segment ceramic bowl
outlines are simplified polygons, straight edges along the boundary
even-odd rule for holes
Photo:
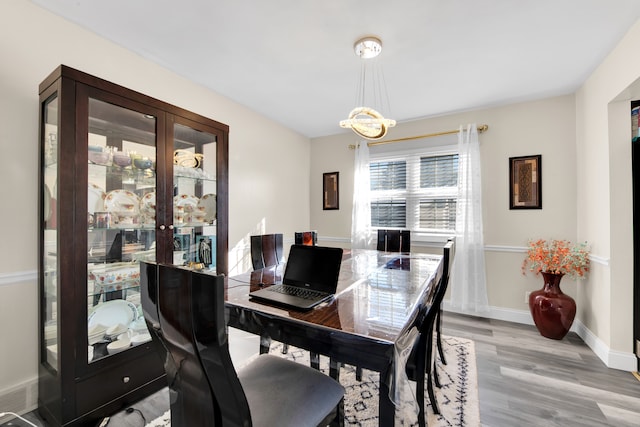
[[[130,323],[129,328],[133,331],[137,333],[147,333],[147,326],[145,321],[144,318],[138,318],[138,319]]]
[[[131,338],[131,345],[135,346],[136,345],[151,341],[151,335],[148,333],[142,333],[137,335],[136,335]]]
[[[113,154],[113,163],[118,166],[123,168],[131,165],[132,163],[131,157],[128,154],[120,152],[117,152]]]
[[[133,161],[134,166],[138,169],[148,169],[152,167],[153,163],[151,159],[147,158],[135,158]]]
[[[115,354],[125,350],[130,347],[131,343],[130,339],[129,338],[125,338],[125,339],[113,341],[107,345],[107,350],[108,354]]]
[[[89,151],[88,154],[88,158],[90,162],[95,164],[102,165],[110,165],[112,161],[112,159],[111,154],[107,152]]]
[[[134,333],[134,332],[129,329],[123,333],[119,334],[116,339],[119,340],[130,339],[137,334]]]

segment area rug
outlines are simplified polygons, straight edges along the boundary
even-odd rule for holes
[[[443,346],[447,365],[441,364],[438,358],[438,372],[442,388],[434,387],[441,415],[434,414],[427,396],[427,405],[428,425],[442,427],[458,426],[463,427],[476,427],[480,426],[475,350],[473,341],[460,338],[443,336]],[[355,367],[345,365],[340,372],[340,381],[346,390],[344,406],[345,414],[345,426],[373,427],[378,426],[378,390],[379,374],[364,369],[361,382],[355,379]],[[396,426],[417,426],[416,406],[413,397],[416,383],[409,381],[401,394],[402,402],[398,402],[399,406],[396,412]],[[309,365],[309,352],[290,346],[287,354],[282,355],[280,345],[272,345],[271,353]],[[170,411],[146,425],[150,427],[170,427]],[[328,372],[328,358],[321,357],[321,369],[324,373]]]

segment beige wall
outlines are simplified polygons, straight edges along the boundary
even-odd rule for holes
[[[467,123],[488,124],[490,130],[480,135],[482,164],[484,233],[486,246],[487,278],[490,305],[501,311],[526,310],[525,292],[541,287],[541,279],[529,276],[523,278],[520,268],[524,255],[522,251],[529,238],[564,238],[574,240],[576,236],[576,206],[575,107],[573,95],[554,98],[404,123],[391,130],[387,138],[392,139],[454,129]],[[353,133],[344,134],[312,140],[311,178],[318,183],[311,188],[311,227],[318,230],[320,236],[347,243],[350,238],[354,152],[347,145],[359,142]],[[542,154],[543,210],[509,210],[508,157]],[[321,181],[322,172],[340,171],[340,211],[322,211]],[[565,279],[564,288],[567,293],[575,295],[575,283]]]
[[[632,302],[633,288],[633,264],[631,170],[631,153],[629,123],[629,100],[640,98],[636,81],[640,75],[640,59],[637,54],[637,41],[640,37],[640,20],[630,30],[625,37],[589,78],[576,94],[578,173],[578,235],[594,242],[594,252],[602,257],[604,262],[595,266],[594,273],[583,288],[579,300],[580,304],[590,308],[584,315],[584,324],[615,352],[633,352],[632,330],[633,308]]]
[[[0,154],[1,198],[0,222],[3,226],[3,244],[0,259],[0,334],[4,350],[0,352],[0,403],[3,392],[34,380],[37,374],[37,285],[35,281],[37,237],[37,205],[38,84],[52,71],[62,63],[230,125],[230,222],[229,226],[230,268],[244,271],[250,264],[245,238],[256,232],[282,232],[292,241],[294,230],[309,228],[309,140],[205,88],[192,83],[153,63],[23,0],[5,0],[0,3]]]

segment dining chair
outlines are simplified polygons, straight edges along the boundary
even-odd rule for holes
[[[276,266],[283,262],[284,258],[283,236],[280,232],[275,234],[256,235],[250,236],[250,247],[253,270],[259,270],[267,267]],[[260,337],[260,354],[268,353],[271,345],[271,338],[266,335]],[[283,343],[282,352],[285,355],[288,351],[288,345]]]
[[[203,426],[215,418],[215,411],[211,403],[208,381],[200,368],[197,354],[190,337],[190,309],[182,287],[183,277],[152,262],[141,262],[140,287],[145,290],[141,296],[144,318],[150,328],[152,340],[155,335],[167,351],[163,355],[170,398],[171,426]],[[185,269],[180,269],[183,275],[189,272]]]
[[[305,231],[303,232],[294,232],[294,243],[297,245],[317,246],[317,231]],[[310,366],[315,369],[320,370],[320,355],[314,352],[310,352]],[[283,344],[283,351],[287,351],[288,346],[285,344]]]
[[[179,266],[158,264],[159,316],[162,335],[169,345],[170,352],[180,381],[173,381],[169,386],[176,389],[179,398],[171,401],[171,425],[175,427],[192,426],[254,426],[258,427],[283,426],[308,426],[325,425],[337,421],[335,417],[344,394],[344,388],[328,376],[301,364],[272,355],[261,355],[239,370],[235,369],[230,356],[224,303],[224,277],[193,271]],[[174,418],[174,411],[180,416]]]
[[[377,235],[377,251],[394,252],[410,252],[410,230],[384,229],[379,229]]]
[[[421,427],[426,425],[424,386],[426,381],[428,396],[435,414],[440,414],[438,403],[433,388],[434,383],[440,388],[440,384],[437,378],[436,365],[433,355],[434,342],[433,337],[437,316],[447,289],[449,277],[449,267],[454,241],[449,241],[443,248],[442,273],[428,300],[419,323],[419,333],[405,367],[407,375],[410,379],[416,382],[416,397],[419,408],[418,420]]]
[[[283,242],[283,234],[279,233],[275,234],[270,234],[250,236],[250,246],[253,269],[256,270],[271,266],[277,265],[283,262],[284,257]]]
[[[304,245],[313,246],[317,245],[317,231],[306,231],[304,232],[294,232],[294,240],[295,244],[300,245]]]
[[[436,339],[437,347],[439,355],[441,362],[445,365],[447,364],[442,344],[441,331],[442,315],[443,311],[442,302],[437,312],[435,328],[436,326]],[[443,267],[443,271],[446,271],[447,275],[447,285],[448,287],[449,275],[451,274],[453,263],[455,256],[455,238],[452,237],[448,239],[447,243],[452,242],[449,246],[447,265]],[[443,258],[443,264],[445,261]]]

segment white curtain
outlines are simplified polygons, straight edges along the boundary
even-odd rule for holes
[[[460,125],[458,143],[459,163],[455,253],[453,266],[449,285],[451,289],[451,309],[471,314],[485,312],[489,310],[486,286],[486,281],[483,232],[480,154],[477,127],[475,123],[467,126],[466,132]]]
[[[361,141],[357,146],[355,150],[354,177],[353,205],[352,218],[351,243],[352,248],[366,249],[370,247],[371,214],[370,201],[369,151],[369,147],[365,141]]]

